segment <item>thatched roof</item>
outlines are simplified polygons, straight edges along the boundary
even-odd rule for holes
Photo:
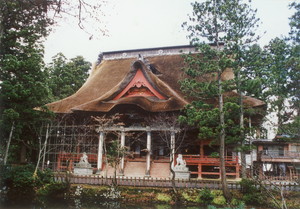
[[[182,47],[172,47],[156,49],[136,50],[117,52],[113,52],[103,53],[103,58],[99,64],[95,66],[86,82],[76,93],[64,99],[46,105],[49,109],[56,113],[70,113],[78,111],[108,112],[118,105],[127,104],[135,105],[147,111],[154,112],[174,111],[182,109],[189,102],[180,90],[180,86],[178,82],[182,77],[183,59],[180,51],[189,52],[193,52],[194,48],[187,46]],[[164,99],[159,99],[155,97],[144,97],[140,96],[115,98],[130,82],[136,74],[139,69],[142,71],[143,75],[153,88],[162,95],[164,95]],[[247,98],[247,102],[253,106],[258,106],[264,104],[260,101],[252,98]],[[222,75],[224,80],[233,79],[233,72],[229,70]]]

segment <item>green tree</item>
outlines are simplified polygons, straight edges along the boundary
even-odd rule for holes
[[[71,95],[77,91],[82,85],[88,77],[89,70],[92,64],[86,61],[82,56],[78,56],[68,61],[65,56],[61,53],[60,53],[53,57],[52,63],[50,63],[46,69],[49,75],[48,83],[50,90],[52,94],[52,101],[59,100]]]
[[[241,70],[241,85],[243,88],[244,94],[261,100],[266,101],[266,97],[265,93],[267,88],[268,74],[266,70],[267,62],[266,51],[261,48],[259,44],[254,44],[248,47],[247,47],[243,54],[244,65],[242,69]]]
[[[86,23],[92,20],[97,20],[97,22],[101,22],[100,18],[103,16],[101,7],[104,2],[100,1],[90,3],[85,0],[72,1],[70,0],[55,0],[51,1],[43,0],[0,0],[0,65],[1,69],[0,76],[0,118],[1,138],[0,155],[0,160],[7,144],[11,144],[6,142],[12,140],[11,149],[13,149],[16,156],[10,155],[9,160],[13,158],[17,162],[17,154],[21,154],[21,161],[25,161],[26,155],[26,150],[36,149],[36,140],[39,134],[38,128],[43,120],[47,118],[50,112],[44,111],[34,111],[35,107],[42,107],[42,105],[48,103],[52,97],[46,83],[48,76],[47,71],[43,70],[44,66],[43,59],[43,42],[48,34],[51,26],[62,17],[73,17],[77,19],[78,26],[83,30],[90,33],[92,28],[86,28]],[[76,58],[72,61],[76,69],[86,65],[81,58]],[[99,27],[93,27],[93,30],[99,30],[104,35],[103,25],[101,23]]]
[[[272,40],[265,48],[267,56],[266,58],[267,68],[267,78],[268,76],[267,84],[267,88],[265,92],[270,107],[269,112],[275,112],[277,116],[278,120],[277,124],[273,124],[277,127],[279,135],[282,132],[282,128],[283,124],[289,120],[290,111],[286,108],[290,94],[289,91],[289,85],[290,81],[289,78],[291,74],[291,70],[288,65],[288,61],[291,55],[291,48],[289,44],[283,39],[276,38]]]
[[[187,66],[184,70],[189,77],[181,82],[182,89],[190,96],[194,98],[194,102],[186,108],[186,113],[187,117],[180,117],[190,124],[197,125],[200,138],[213,138],[217,139],[220,146],[220,164],[221,178],[224,195],[228,202],[231,196],[227,186],[225,164],[225,142],[234,141],[238,140],[241,130],[238,123],[236,125],[239,107],[236,101],[230,101],[230,97],[224,97],[224,93],[232,90],[235,86],[233,80],[225,80],[223,76],[229,68],[240,70],[241,64],[239,57],[243,46],[253,41],[254,34],[251,29],[256,26],[258,20],[255,17],[255,12],[248,5],[236,0],[214,0],[201,3],[193,2],[193,15],[190,19],[190,24],[185,24],[190,35],[191,42],[201,51],[201,55],[188,55],[185,59]],[[204,41],[212,42],[212,45],[205,44]]]
[[[299,139],[300,137],[300,131],[299,127],[300,121],[300,3],[294,2],[290,4],[290,8],[295,10],[295,12],[290,19],[290,30],[289,37],[287,38],[291,48],[290,52],[290,56],[287,62],[287,64],[290,69],[289,78],[289,82],[287,86],[289,94],[289,99],[291,111],[294,114],[290,114],[289,119],[291,120],[282,126],[282,132],[283,132],[292,136]]]
[[[39,112],[34,110],[35,107],[39,107],[48,102],[48,98],[49,92],[47,86],[43,83],[46,79],[46,73],[42,71],[43,65],[43,47],[40,42],[48,33],[47,27],[52,23],[47,17],[45,12],[45,8],[43,4],[33,4],[28,1],[2,1],[0,6],[1,14],[1,24],[0,64],[1,69],[0,74],[0,97],[1,105],[0,112],[1,138],[6,139],[11,129],[12,122],[15,121],[14,137],[14,146],[22,155],[23,156],[21,161],[25,161],[26,147],[32,149],[34,145],[34,140],[36,133],[36,127],[45,117],[46,112]],[[6,140],[1,140],[1,147],[5,147]]]
[[[300,39],[300,3],[299,3],[294,2],[290,4],[290,8],[296,10],[295,12],[290,19],[290,24],[289,22],[290,27],[290,31],[289,35],[290,40],[292,40],[295,44],[299,45]]]
[[[247,4],[241,5],[236,5],[235,11],[236,10],[239,17],[233,18],[230,15],[228,19],[234,22],[231,34],[231,41],[227,42],[226,50],[228,50],[228,54],[231,54],[231,58],[233,59],[233,63],[232,68],[236,77],[234,78],[236,89],[238,94],[239,114],[238,112],[239,118],[240,137],[239,139],[240,147],[237,149],[241,151],[241,165],[242,177],[246,179],[246,163],[245,148],[248,148],[250,146],[245,146],[246,136],[245,116],[245,108],[249,109],[251,107],[244,107],[244,96],[249,88],[253,86],[245,85],[245,81],[249,80],[248,76],[243,69],[248,65],[245,55],[251,46],[250,44],[255,43],[260,37],[255,35],[255,31],[259,25],[258,24],[259,20],[256,16],[256,10],[252,10]]]

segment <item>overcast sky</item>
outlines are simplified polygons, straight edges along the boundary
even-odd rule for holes
[[[94,34],[93,39],[89,40],[90,35],[81,30],[71,21],[65,21],[55,28],[45,43],[45,59],[46,63],[50,62],[52,57],[61,51],[67,58],[72,58],[78,55],[82,55],[87,60],[91,62],[96,62],[99,52],[134,49],[182,45],[190,44],[186,37],[186,32],[182,29],[181,24],[188,20],[188,14],[192,14],[191,0],[107,0],[107,4],[103,10],[105,14],[102,25],[106,25],[108,32],[108,36],[103,36],[100,34]],[[262,20],[260,35],[264,30],[266,33],[261,39],[259,43],[263,45],[267,43],[273,38],[283,35],[287,35],[289,30],[288,19],[294,12],[289,10],[288,6],[291,0],[252,0],[252,8],[258,8],[257,16]],[[99,23],[93,22],[91,25],[96,28]]]

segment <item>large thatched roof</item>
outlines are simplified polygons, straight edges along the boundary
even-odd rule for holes
[[[174,111],[182,109],[189,102],[180,90],[178,81],[182,78],[183,74],[181,70],[184,66],[181,52],[195,52],[194,48],[187,46],[181,47],[170,47],[150,49],[113,52],[103,53],[100,61],[93,69],[89,77],[83,86],[74,94],[64,99],[48,104],[48,108],[56,113],[70,113],[77,111],[108,112],[118,105],[127,104],[135,105],[147,111],[154,112]],[[119,94],[127,87],[134,78],[139,69],[145,78],[157,94],[163,95],[163,98],[158,98],[154,96],[141,96],[121,97],[116,99]],[[259,106],[265,103],[249,97],[244,100],[252,106]],[[229,70],[223,74],[223,80],[232,79],[234,74]]]

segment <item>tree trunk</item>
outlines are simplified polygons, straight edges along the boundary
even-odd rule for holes
[[[46,150],[47,145],[47,141],[49,136],[49,124],[47,124],[46,137],[45,142],[44,146],[45,144],[43,155],[42,166],[42,170],[44,170],[45,162],[46,155],[47,149]]]
[[[113,181],[112,185],[115,189],[117,186],[117,164],[115,164],[113,165],[114,169]]]
[[[246,156],[244,150],[245,142],[244,125],[244,119],[243,94],[241,88],[241,84],[240,71],[239,69],[237,76],[238,74],[238,85],[239,101],[240,111],[239,109],[240,132],[241,148],[242,146],[241,155],[241,170],[242,178],[246,178],[247,177],[246,172]]]
[[[21,145],[20,158],[20,162],[21,164],[25,164],[27,160],[26,157],[27,149],[25,144],[23,142]]]
[[[6,150],[4,158],[4,165],[6,165],[9,151],[10,144],[11,142],[12,136],[14,129],[14,122],[13,122],[9,136],[8,143],[7,142]]]
[[[283,119],[284,115],[282,113],[283,108],[284,110],[283,106],[284,108],[284,102],[283,104],[284,100],[283,100],[280,95],[278,98],[279,102],[280,101],[278,105],[277,106],[278,109],[277,110],[278,123],[277,126],[277,134],[280,133],[282,133]]]
[[[3,18],[4,14],[0,14],[0,37],[3,37],[4,33],[4,16]],[[2,55],[5,50],[3,50],[4,46],[3,48],[4,44],[2,44],[2,38],[0,38],[0,55]]]
[[[172,188],[175,195],[176,199],[175,199],[177,203],[177,201],[178,194],[175,182],[175,171],[173,169],[174,165],[173,167],[174,159],[172,155],[170,163],[170,169],[172,177],[171,182],[172,180]],[[171,152],[172,154],[172,151]]]
[[[48,138],[48,134],[49,124],[47,126],[47,130],[45,140],[43,145],[41,145],[42,141],[41,143],[42,138],[40,135],[40,148],[38,156],[38,158],[35,169],[33,175],[34,178],[37,177],[37,173],[41,159],[42,159],[42,154],[43,156],[43,161],[42,161],[44,164],[44,161],[47,143]],[[42,165],[42,169],[44,169],[44,165]]]
[[[220,134],[219,139],[220,137],[220,165],[221,179],[223,194],[227,202],[230,202],[231,198],[231,196],[230,192],[228,188],[226,176],[225,157],[225,124],[223,106],[223,96],[222,92],[221,69],[218,74],[218,90],[219,108],[220,116],[219,116],[221,128]]]

